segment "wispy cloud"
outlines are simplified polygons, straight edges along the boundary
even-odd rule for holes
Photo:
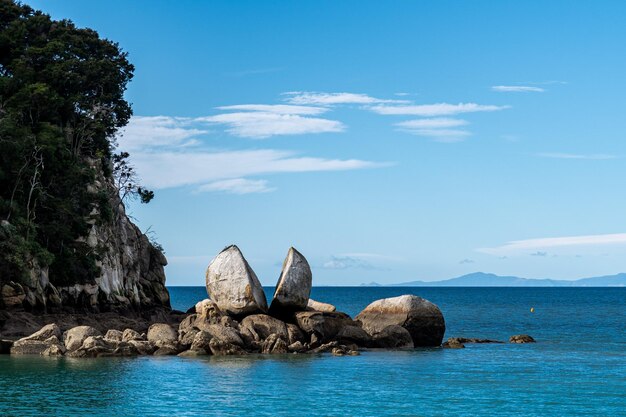
[[[464,259],[460,261],[459,260],[459,264],[473,264],[474,262],[474,260],[466,258],[467,259]]]
[[[264,104],[242,104],[240,105],[233,105],[216,107],[218,110],[233,111],[246,111],[281,114],[304,115],[318,115],[328,111],[328,109],[323,107],[277,104],[272,105]]]
[[[441,142],[455,142],[463,140],[466,137],[471,135],[469,131],[458,129],[450,129],[455,127],[467,125],[467,121],[459,119],[443,118],[430,118],[426,119],[419,119],[400,122],[395,124],[400,130],[414,135],[428,137]]]
[[[207,184],[222,180],[230,180],[265,174],[305,172],[338,171],[381,167],[390,165],[385,163],[378,163],[355,159],[332,159],[298,156],[294,152],[266,149],[262,150],[222,151],[164,152],[142,153],[136,154],[133,160],[147,186],[155,188],[167,188],[191,185]]]
[[[581,154],[559,153],[539,153],[538,156],[543,158],[564,159],[590,160],[603,160],[616,159],[617,157],[616,155],[606,154]]]
[[[379,114],[386,115],[409,115],[427,117],[448,116],[465,113],[484,112],[490,112],[504,110],[511,106],[483,105],[475,103],[460,103],[456,104],[444,103],[438,103],[436,104],[408,105],[378,105],[370,106],[369,109]]]
[[[132,162],[141,174],[142,181],[146,186],[157,189],[187,186],[195,186],[197,191],[225,192],[239,194],[268,192],[274,190],[266,180],[247,178],[260,175],[273,174],[307,172],[338,171],[384,167],[392,164],[353,159],[340,159],[320,158],[304,156],[292,151],[265,149],[239,150],[223,150],[207,149],[205,145],[208,131],[197,127],[203,125],[205,118],[185,118],[161,116],[151,117],[135,116],[123,132],[123,136],[118,138],[120,149],[132,152]],[[290,109],[275,109],[275,113],[263,113],[281,116],[280,111],[286,111]]]
[[[300,105],[321,105],[358,104],[394,103],[409,103],[405,100],[387,99],[381,99],[370,96],[366,94],[341,92],[339,93],[315,92],[296,92],[283,93],[287,102]]]
[[[590,235],[562,237],[521,240],[508,242],[501,246],[489,248],[480,248],[476,251],[494,255],[505,255],[519,253],[527,253],[531,251],[536,251],[535,253],[545,252],[546,248],[556,248],[578,246],[594,246],[601,245],[626,244],[626,233],[620,233],[616,234]]]
[[[533,86],[511,85],[499,85],[497,86],[492,86],[491,89],[497,92],[544,92],[545,89],[538,87]]]
[[[274,111],[249,111],[228,113],[200,118],[196,121],[225,125],[228,132],[236,136],[240,137],[261,139],[279,135],[294,135],[324,133],[335,132],[341,132],[345,130],[345,125],[339,121],[320,118],[302,116],[301,113],[285,113],[277,112],[275,108]]]
[[[545,257],[549,254],[547,252],[543,251],[537,251],[529,254],[532,256],[539,257]]]
[[[162,146],[183,147],[198,144],[193,138],[209,132],[205,129],[189,126],[193,119],[163,116],[135,116],[131,118],[130,123],[119,132],[117,140],[122,148],[128,151],[143,150]]]
[[[267,180],[253,180],[242,178],[235,178],[233,179],[221,180],[199,186],[197,190],[201,192],[212,192],[219,191],[234,194],[238,194],[265,193],[275,191],[275,188],[269,187]]]

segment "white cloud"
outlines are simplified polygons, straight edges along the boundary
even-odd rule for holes
[[[190,146],[198,143],[191,138],[207,133],[206,130],[190,127],[191,119],[165,116],[133,116],[126,127],[120,130],[118,137],[119,147],[125,150],[130,151],[166,146]]]
[[[328,108],[310,106],[288,105],[281,104],[277,105],[257,104],[244,104],[240,105],[233,105],[216,107],[220,110],[233,111],[252,111],[269,113],[301,115],[317,115],[328,111]]]
[[[400,122],[395,124],[396,126],[408,129],[431,129],[446,128],[462,126],[469,124],[467,121],[461,119],[443,118],[430,118],[428,119],[419,119],[411,120]]]
[[[501,246],[490,248],[480,248],[476,251],[493,255],[505,255],[519,253],[526,253],[530,251],[538,251],[534,253],[544,253],[539,249],[579,246],[594,246],[601,245],[626,244],[626,233],[619,233],[617,234],[591,235],[563,237],[530,239],[526,240],[512,241]]]
[[[452,143],[462,141],[466,137],[471,135],[469,131],[450,129],[402,129],[408,133],[419,136],[429,137],[438,142],[447,143]]]
[[[510,86],[500,85],[498,86],[493,86],[490,88],[494,91],[499,92],[543,92],[546,90],[544,89],[539,87],[527,86]]]
[[[216,124],[222,124],[228,127],[225,129],[231,134],[242,137],[259,139],[277,135],[291,135],[336,132],[342,132],[346,127],[338,121],[320,118],[306,117],[296,114],[286,114],[273,112],[257,111],[245,112],[226,113],[218,115],[199,118],[198,121]]]
[[[139,153],[134,155],[133,162],[141,174],[146,186],[158,189],[192,185],[207,184],[222,180],[227,180],[265,174],[305,172],[336,171],[381,167],[390,165],[354,159],[331,159],[297,156],[292,152],[267,149],[261,150],[226,151],[212,151],[176,152],[171,151]]]
[[[235,194],[264,193],[274,191],[275,188],[268,187],[268,181],[264,180],[251,180],[243,178],[232,178],[234,179],[221,180],[199,186],[197,190],[201,192],[209,192],[218,191]]]
[[[614,159],[618,158],[614,155],[608,154],[580,154],[558,153],[541,153],[537,155],[544,158],[563,159],[568,159],[591,160],[605,160]]]
[[[479,112],[489,112],[503,110],[511,106],[483,105],[472,103],[461,103],[457,104],[443,103],[436,104],[416,105],[377,105],[369,107],[369,109],[379,114],[386,115],[410,115],[427,117],[442,116],[448,116],[457,114]]]
[[[378,99],[365,94],[353,93],[348,93],[344,92],[340,93],[310,92],[287,92],[282,94],[288,98],[284,99],[291,104],[306,105],[326,105],[349,104],[365,104],[388,103],[406,103],[409,101],[403,100]]]

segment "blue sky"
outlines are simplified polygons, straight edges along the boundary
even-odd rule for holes
[[[312,264],[315,285],[350,285],[373,281],[382,283],[444,279],[478,270],[534,278],[567,279],[626,271],[626,143],[626,68],[625,2],[456,1],[408,2],[282,2],[60,1],[30,1],[56,18],[68,18],[120,43],[137,69],[127,94],[136,115],[118,142],[129,152],[145,183],[156,190],[156,199],[147,206],[134,205],[129,209],[143,229],[154,230],[170,261],[167,271],[169,285],[203,285],[206,265],[219,250],[232,242],[238,244],[264,284],[275,284],[283,258],[293,244]]]

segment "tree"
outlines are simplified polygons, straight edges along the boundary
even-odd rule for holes
[[[48,15],[11,0],[0,0],[0,219],[4,219],[0,236],[0,280],[20,280],[33,259],[50,267],[49,277],[53,284],[70,284],[92,280],[99,273],[96,263],[99,255],[82,240],[91,226],[86,222],[95,206],[104,214],[111,199],[91,189],[96,177],[104,177],[112,183],[114,170],[125,175],[124,191],[146,203],[153,198],[153,193],[137,184],[135,174],[126,161],[128,154],[120,160],[113,155],[116,131],[127,124],[132,114],[131,106],[123,97],[134,68],[118,44],[99,37],[98,33],[90,29],[77,28],[70,20],[54,21]],[[99,221],[111,221],[110,217],[102,215]]]

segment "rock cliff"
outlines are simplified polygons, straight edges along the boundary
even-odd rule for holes
[[[102,217],[99,208],[94,206],[89,219],[90,229],[88,235],[82,238],[99,256],[98,266],[101,272],[95,279],[86,280],[82,277],[76,277],[76,284],[64,286],[54,286],[49,279],[48,269],[40,266],[36,260],[32,260],[28,278],[18,282],[4,280],[0,275],[0,310],[23,310],[33,312],[49,312],[72,311],[77,312],[140,311],[155,308],[170,309],[170,297],[165,285],[164,266],[168,263],[160,250],[154,247],[147,236],[129,219],[111,181],[98,174],[93,185],[93,192],[98,192],[105,188],[110,196],[110,205],[112,212],[109,221],[99,221]],[[3,222],[0,227],[12,227],[8,222]],[[101,171],[96,163],[93,167]]]

